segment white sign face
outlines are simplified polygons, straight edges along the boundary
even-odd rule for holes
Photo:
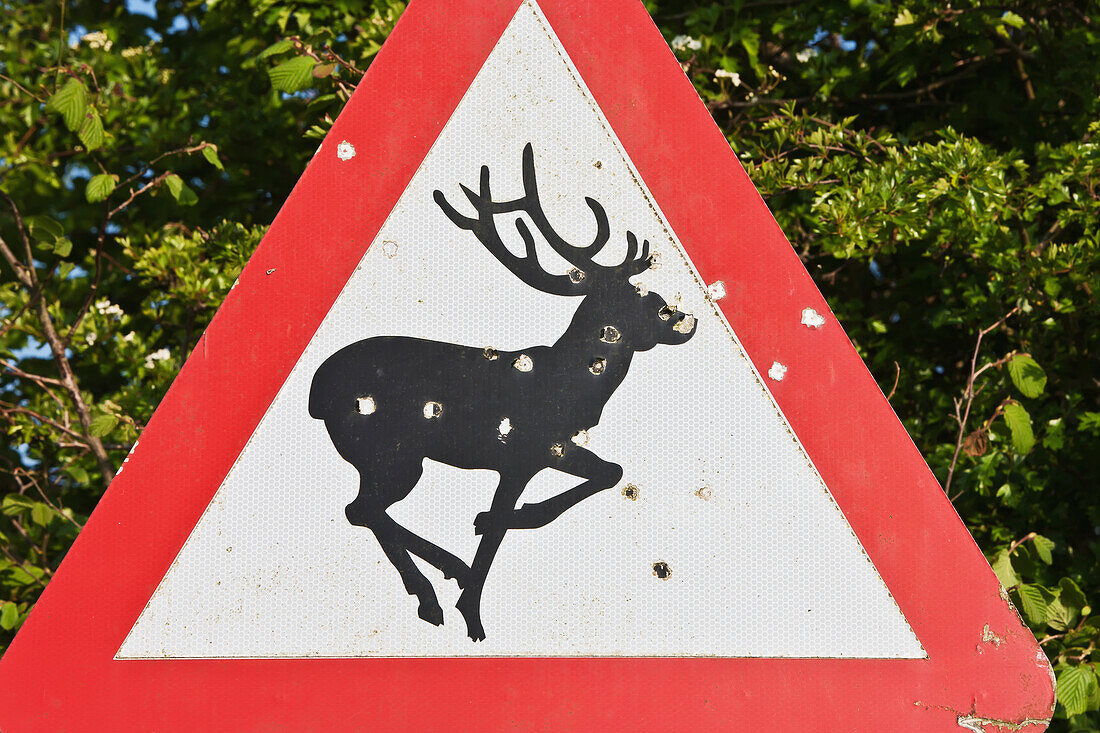
[[[767,380],[784,378],[780,367],[767,376],[756,372],[713,299],[721,289],[702,282],[535,3],[527,1],[520,9],[329,313],[117,654],[118,658],[172,658],[448,656],[681,656],[919,658],[925,653],[768,391]],[[563,276],[571,267],[548,246],[547,231],[526,210],[490,216],[510,254],[494,256],[460,217],[475,217],[482,165],[491,172],[493,202],[514,202],[525,196],[525,168],[535,177],[547,222],[567,243],[588,244],[597,234],[597,218],[584,197],[598,201],[609,221],[609,243],[587,269],[588,284],[628,256],[627,231],[649,240],[659,264],[630,278],[638,302],[655,293],[669,303],[658,343],[620,362],[637,336],[621,304],[604,319],[622,330],[585,335],[608,345],[585,383],[549,382],[546,367],[568,349],[582,305],[596,302],[581,277],[576,296],[544,292],[516,275],[526,250],[514,220],[524,218],[546,271]],[[590,451],[597,479],[613,482],[537,528],[508,528],[485,576],[479,607],[485,639],[472,641],[469,614],[455,610],[462,590],[431,563],[405,554],[405,547],[430,543],[469,564],[496,524],[484,519],[502,472],[417,446],[480,398],[495,410],[492,431],[447,434],[455,446],[482,439],[536,472],[515,505],[538,504],[586,481],[552,467]],[[520,455],[529,426],[594,403],[584,390],[604,378],[622,379],[575,441]],[[328,377],[348,380],[341,419],[311,416],[310,390],[329,357],[344,365]],[[507,410],[479,374],[496,367],[553,393],[536,408],[516,398]],[[390,407],[433,374],[449,386],[397,420]],[[349,176],[356,175],[354,149],[373,141],[326,142],[319,154],[340,156]],[[384,373],[381,343],[404,354],[379,381],[354,385],[355,375]],[[415,576],[426,579],[435,610]],[[340,352],[369,338],[374,345]],[[425,341],[468,346],[432,348]]]

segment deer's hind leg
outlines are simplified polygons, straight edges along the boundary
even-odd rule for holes
[[[418,615],[424,620],[435,625],[443,624],[443,613],[432,585],[411,559],[406,541],[411,532],[397,524],[385,511],[389,506],[408,495],[423,473],[420,462],[404,467],[386,466],[384,471],[374,471],[360,467],[361,482],[359,496],[345,508],[345,513],[350,523],[371,529],[387,557],[397,570],[408,593],[417,597],[419,602]]]

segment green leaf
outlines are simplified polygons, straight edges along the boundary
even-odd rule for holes
[[[902,26],[914,24],[915,19],[912,13],[907,8],[902,8],[899,12],[894,21],[894,26]]]
[[[165,179],[165,184],[172,196],[180,205],[187,206],[195,204],[198,199],[194,191],[176,174],[170,174]]]
[[[1028,584],[1021,584],[1015,589],[1020,602],[1020,608],[1027,622],[1033,626],[1043,626],[1049,617],[1049,604],[1047,596],[1039,586]]]
[[[47,504],[40,502],[36,502],[32,508],[31,513],[32,521],[40,526],[46,527],[54,517],[56,513]]]
[[[1025,408],[1018,403],[1012,402],[1004,406],[1004,419],[1010,430],[1013,447],[1019,455],[1026,455],[1034,445],[1035,440],[1030,417]]]
[[[86,199],[89,203],[93,203],[105,200],[114,190],[118,179],[118,175],[108,174],[100,174],[91,178],[86,185],[85,192]]]
[[[11,630],[17,625],[19,614],[17,604],[10,602],[4,602],[0,610],[0,628],[7,630]]]
[[[65,468],[65,472],[70,476],[79,484],[88,484],[90,481],[90,477],[86,470],[80,466],[74,464]]]
[[[1066,631],[1070,626],[1077,614],[1071,610],[1067,608],[1061,603],[1060,599],[1056,598],[1048,605],[1048,612],[1047,625],[1059,631]]]
[[[999,552],[992,563],[992,568],[1003,587],[1010,588],[1019,584],[1020,580],[1013,567],[1009,550],[1006,548]]]
[[[44,574],[43,569],[32,565],[27,567],[17,566],[10,569],[10,578],[14,581],[22,585],[32,585],[37,583]]]
[[[219,158],[217,152],[217,146],[209,143],[202,151],[203,156],[208,162],[219,170],[224,170],[224,167]]]
[[[7,494],[0,503],[0,510],[5,515],[11,517],[18,516],[24,514],[34,506],[34,501],[20,494]]]
[[[1033,398],[1038,396],[1044,391],[1047,380],[1045,372],[1031,356],[1026,354],[1017,354],[1008,363],[1008,372],[1016,388],[1027,398]]]
[[[293,47],[293,42],[288,39],[282,39],[269,46],[259,53],[257,57],[258,59],[262,59],[285,52]]]
[[[69,78],[63,86],[49,98],[46,104],[46,110],[61,114],[68,129],[75,132],[84,122],[87,103],[87,95],[85,86],[81,81],[75,78]]]
[[[102,414],[91,420],[90,431],[93,436],[101,437],[106,435],[112,431],[118,423],[118,417],[108,414]]]
[[[332,63],[325,64],[318,65],[311,71],[313,78],[325,78],[331,75],[337,66]]]
[[[1088,700],[1094,692],[1097,684],[1096,676],[1089,664],[1063,668],[1057,676],[1057,682],[1058,702],[1062,704],[1069,716],[1078,715],[1085,712],[1088,707]]]
[[[1016,13],[1007,10],[1001,17],[1001,21],[1008,25],[1018,29],[1024,25],[1024,19]]]
[[[275,90],[290,93],[302,90],[310,86],[312,82],[312,72],[315,65],[314,60],[303,56],[299,56],[283,62],[269,70],[270,81]]]
[[[25,218],[25,222],[28,228],[30,236],[38,241],[47,242],[52,243],[64,235],[64,230],[61,224],[48,216],[38,215]]]
[[[1071,578],[1062,578],[1058,585],[1060,590],[1059,597],[1060,601],[1066,608],[1075,612],[1079,612],[1088,606],[1087,600],[1080,588]]]
[[[63,258],[68,256],[72,253],[73,244],[71,240],[65,236],[55,241],[53,248],[54,253]]]
[[[1036,535],[1032,541],[1033,548],[1040,559],[1044,564],[1049,565],[1052,563],[1052,551],[1056,544],[1055,542],[1041,535]]]
[[[78,132],[78,135],[86,150],[91,151],[95,150],[102,146],[105,138],[105,133],[102,122],[97,111],[93,108],[89,108],[82,123]]]

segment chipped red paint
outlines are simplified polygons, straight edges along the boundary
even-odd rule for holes
[[[638,0],[542,0],[541,7],[705,281],[726,283],[721,307],[761,373],[777,360],[799,377],[768,385],[928,654],[924,660],[645,658],[201,660],[114,661],[113,656],[361,257],[517,8],[520,0],[413,0],[162,403],[122,473],[115,480],[0,665],[2,731],[190,731],[528,728],[594,730],[959,731],[964,721],[1028,722],[1023,731],[1039,731],[1052,710],[1053,682],[1037,643],[1001,595],[997,580]],[[336,145],[347,136],[378,143],[356,149],[356,176],[337,175]],[[800,325],[801,311],[809,306],[826,318],[820,329]],[[986,625],[1001,644],[982,642]],[[866,633],[853,618],[851,633]]]

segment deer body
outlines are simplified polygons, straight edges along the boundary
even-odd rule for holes
[[[533,450],[543,453],[548,467],[553,464],[553,446],[569,444],[577,434],[598,424],[605,405],[626,375],[634,353],[627,348],[601,342],[595,337],[600,327],[583,322],[574,324],[556,344],[506,352],[487,351],[481,348],[402,337],[379,337],[356,342],[333,354],[316,372],[309,411],[313,417],[325,420],[337,451],[353,465],[365,445],[375,445],[387,435],[403,435],[401,449],[460,468],[507,469],[511,455],[527,464]],[[363,415],[358,408],[359,397],[371,397],[375,412]],[[438,416],[426,419],[423,408],[433,402],[441,406]],[[526,356],[530,369],[523,371],[515,365]],[[592,363],[602,358],[600,374],[593,373]],[[573,331],[591,331],[593,338],[587,338]]]
[[[583,499],[617,484],[623,469],[585,449],[586,431],[599,423],[605,405],[628,374],[634,354],[663,344],[681,344],[692,337],[696,325],[691,316],[670,308],[660,296],[635,287],[627,279],[650,267],[647,241],[639,254],[635,235],[628,233],[628,255],[621,265],[608,268],[591,260],[609,239],[608,221],[598,202],[586,200],[596,217],[597,233],[592,245],[577,247],[563,241],[549,225],[538,201],[531,145],[525,147],[523,159],[524,196],[510,201],[494,202],[489,189],[489,172],[483,167],[480,194],[462,187],[478,218],[460,215],[437,190],[436,201],[455,225],[472,232],[497,259],[527,284],[552,294],[583,297],[566,332],[552,345],[507,352],[405,337],[383,336],[356,342],[331,355],[315,372],[309,399],[309,415],[324,422],[335,449],[361,474],[359,495],[345,510],[350,523],[370,528],[400,574],[408,592],[419,597],[419,616],[436,625],[444,621],[433,587],[414,564],[409,553],[416,554],[457,580],[463,591],[457,604],[473,641],[485,638],[480,617],[480,596],[488,571],[507,529],[542,527]],[[411,492],[422,474],[425,457],[464,469],[492,469],[501,475],[491,508],[475,518],[475,532],[483,536],[471,565],[396,523],[385,510]],[[526,213],[553,249],[576,267],[567,275],[552,275],[539,267],[533,236],[522,218],[515,223],[528,251],[520,259],[505,248],[496,231],[495,216],[512,212]],[[543,502],[515,507],[532,476],[548,467],[585,479],[575,487]]]

